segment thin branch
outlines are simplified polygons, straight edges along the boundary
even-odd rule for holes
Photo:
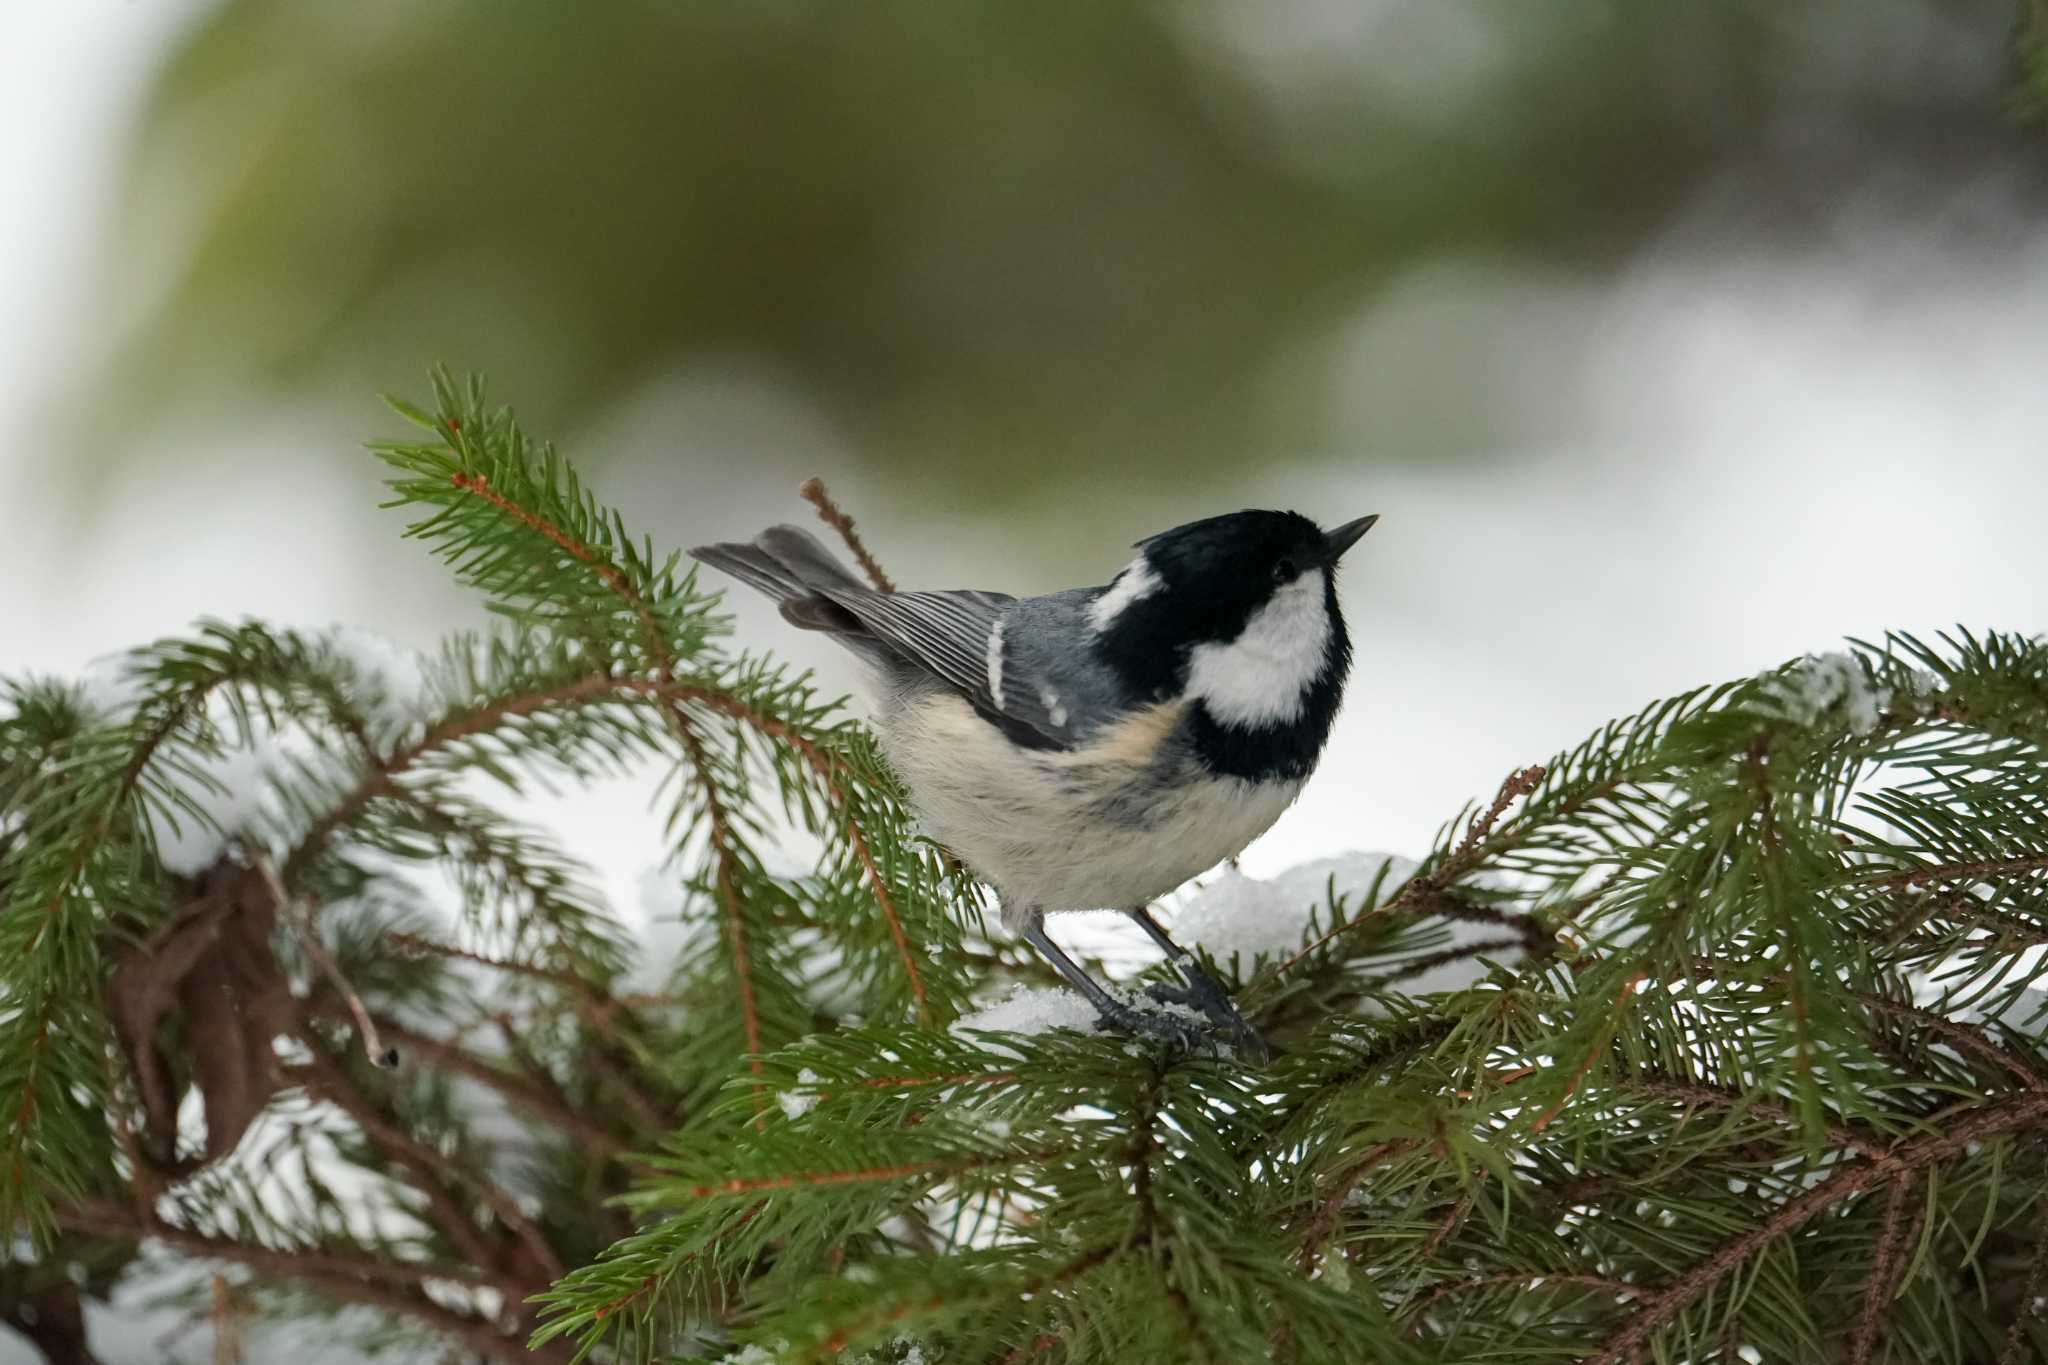
[[[479,1265],[497,1265],[501,1259],[494,1247],[481,1239],[473,1219],[446,1197],[442,1182],[464,1186],[476,1194],[526,1249],[537,1268],[554,1280],[567,1271],[552,1244],[512,1198],[483,1174],[463,1168],[389,1118],[358,1091],[312,1037],[302,1038],[314,1060],[288,1069],[287,1074],[309,1090],[345,1109],[367,1136],[422,1179],[420,1187],[443,1213],[443,1227]]]
[[[1542,765],[1532,765],[1512,773],[1504,781],[1493,803],[1484,813],[1473,818],[1464,837],[1446,862],[1463,866],[1512,803],[1535,789],[1549,773]]]
[[[2038,1065],[2020,1057],[1968,1024],[1939,1013],[1870,992],[1854,992],[1855,997],[1880,1012],[1914,1020],[1958,1049],[1995,1063],[2027,1088],[2033,1090],[2048,1090],[2048,1075]]]
[[[736,1177],[716,1184],[691,1186],[689,1192],[694,1197],[705,1198],[823,1186],[885,1182],[920,1176],[948,1177],[985,1168],[1052,1159],[1068,1152],[1055,1148],[945,1161],[911,1162],[885,1166],[795,1173],[761,1177]]]
[[[907,979],[921,1023],[930,1023],[927,993],[900,916],[839,779],[845,763],[773,716],[757,711],[725,693],[698,685],[597,673],[507,699],[450,718],[386,760],[312,825],[284,863],[284,880],[288,886],[332,836],[376,797],[391,789],[394,778],[444,746],[491,730],[512,720],[557,706],[591,705],[634,695],[702,706],[746,724],[798,753],[817,775],[842,817],[844,832],[861,863],[872,894],[883,915]]]
[[[1451,1236],[1475,1203],[1475,1193],[1469,1192],[1459,1198],[1440,1220],[1438,1224],[1420,1248],[1418,1259],[1426,1261],[1435,1256]]]
[[[554,1125],[603,1158],[621,1161],[640,1174],[653,1174],[653,1168],[631,1158],[629,1147],[604,1127],[578,1111],[559,1091],[519,1074],[445,1040],[414,1031],[388,1019],[381,1022],[383,1035],[401,1042],[407,1054],[490,1087],[544,1121]]]
[[[1650,1292],[1644,1287],[1624,1281],[1587,1273],[1558,1272],[1537,1269],[1503,1272],[1441,1284],[1434,1287],[1421,1299],[1403,1311],[1400,1316],[1406,1317],[1449,1295],[1481,1288],[1511,1284],[1527,1284],[1533,1281],[1587,1288],[1636,1299],[1648,1297]]]
[[[799,488],[800,495],[816,507],[821,520],[838,532],[870,581],[879,592],[889,593],[896,592],[895,586],[869,551],[856,531],[853,519],[840,508],[827,491],[821,479],[813,477],[805,481]]]
[[[1631,1079],[1615,1083],[1625,1092],[1638,1092],[1652,1097],[1675,1100],[1690,1105],[1702,1105],[1722,1109],[1740,1108],[1745,1112],[1791,1127],[1798,1127],[1802,1121],[1788,1106],[1772,1098],[1719,1088],[1702,1082],[1667,1078]],[[1864,1132],[1842,1123],[1831,1123],[1824,1129],[1835,1145],[1873,1158],[1888,1150],[1889,1144],[1876,1132]]]
[[[1902,1247],[1910,1226],[1904,1216],[1907,1203],[1916,1182],[1908,1178],[1892,1182],[1887,1194],[1882,1225],[1872,1266],[1866,1280],[1864,1303],[1851,1338],[1847,1365],[1867,1365],[1897,1286]]]
[[[1611,1027],[1599,1039],[1579,1064],[1565,1090],[1555,1103],[1533,1122],[1529,1131],[1532,1136],[1539,1134],[1560,1114],[1612,1042],[1613,1032]],[[1620,1012],[1629,996],[1647,974],[1639,972],[1629,978],[1617,994],[1609,1018],[1618,1022]]]
[[[1376,1145],[1347,1167],[1333,1184],[1329,1193],[1322,1201],[1306,1232],[1297,1263],[1304,1274],[1312,1273],[1319,1261],[1322,1248],[1334,1231],[1345,1202],[1370,1170],[1382,1162],[1405,1154],[1421,1145],[1418,1139],[1393,1139]]]
[[[1996,1365],[2021,1365],[2023,1338],[2027,1322],[2039,1316],[2044,1288],[2044,1281],[2048,1281],[2048,1205],[2044,1205],[2040,1227],[2023,1292]]]
[[[735,882],[734,838],[728,816],[714,780],[701,738],[682,715],[678,705],[671,703],[663,708],[671,718],[678,739],[683,745],[699,775],[714,863],[714,887],[727,928],[739,1000],[748,1067],[758,1079],[763,1070],[763,1042],[745,923]],[[757,1083],[755,1089],[757,1101],[765,1107],[765,1090]]]
[[[1896,887],[1909,887],[1933,881],[1978,880],[2006,873],[2048,870],[2048,854],[2032,854],[2004,858],[1945,863],[1881,875],[1873,879],[1881,884]]]
[[[56,1219],[61,1227],[91,1235],[150,1240],[204,1257],[245,1265],[260,1272],[283,1278],[312,1274],[355,1278],[415,1287],[423,1280],[436,1280],[472,1288],[503,1288],[503,1279],[465,1265],[424,1263],[342,1253],[318,1248],[279,1248],[200,1232],[107,1200],[90,1199],[57,1208]]]
[[[377,1068],[390,1069],[397,1065],[398,1055],[387,1047],[361,998],[348,981],[285,889],[271,860],[266,854],[257,853],[254,862],[272,898],[278,916],[290,925],[302,948],[323,973],[346,1004],[355,1023],[367,1057]]]
[[[1769,1217],[1745,1233],[1725,1241],[1716,1250],[1649,1297],[1621,1328],[1609,1336],[1581,1365],[1621,1365],[1636,1358],[1651,1337],[1765,1245],[1792,1232],[1846,1197],[1887,1183],[1963,1152],[1972,1142],[2041,1123],[2048,1118],[2048,1092],[2027,1091],[1967,1110],[1948,1129],[1903,1141],[1882,1155],[1850,1165],[1831,1178],[1778,1206]]]
[[[463,1343],[483,1357],[509,1365],[532,1365],[536,1360],[566,1365],[575,1357],[569,1343],[552,1342],[530,1349],[525,1340],[509,1335],[486,1319],[441,1305],[422,1293],[341,1277],[310,1273],[300,1278],[332,1297],[413,1318]]]

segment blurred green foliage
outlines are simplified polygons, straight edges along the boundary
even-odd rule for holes
[[[1787,8],[1765,0],[1678,7],[1595,0],[1435,0],[1420,6],[1094,3],[1029,7],[896,3],[422,0],[404,5],[226,0],[175,51],[145,112],[121,226],[132,322],[116,366],[127,401],[95,438],[110,447],[166,407],[252,390],[348,395],[397,386],[435,359],[500,374],[541,425],[570,430],[652,377],[693,360],[759,365],[818,404],[863,460],[909,467],[937,484],[1055,485],[1106,458],[1162,463],[1183,475],[1334,443],[1324,348],[1386,278],[1424,256],[1526,254],[1599,263],[1662,222],[1717,169],[1748,156],[1789,117],[1831,128],[1840,145],[2012,137],[2011,77],[1953,80],[1939,54],[1961,46],[2011,65],[2016,0],[1862,0]]]

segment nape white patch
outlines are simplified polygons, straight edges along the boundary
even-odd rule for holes
[[[1098,634],[1107,631],[1122,612],[1133,603],[1160,590],[1164,585],[1144,555],[1140,553],[1112,582],[1108,589],[1090,605],[1088,615],[1093,630]]]
[[[1323,572],[1311,569],[1277,591],[1234,640],[1224,643],[1204,643],[1191,650],[1186,696],[1202,701],[1211,716],[1221,724],[1250,728],[1290,723],[1302,717],[1308,691],[1326,664],[1331,635]]]

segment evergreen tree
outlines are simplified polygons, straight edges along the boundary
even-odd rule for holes
[[[84,681],[16,680],[0,716],[0,1209],[15,1230],[0,1306],[52,1362],[93,1360],[79,1308],[139,1275],[184,1275],[227,1360],[247,1324],[327,1315],[394,1359],[971,1362],[1942,1362],[2005,1365],[2048,1359],[2048,996],[2036,989],[2048,942],[2048,642],[2008,634],[1892,637],[1651,705],[1454,816],[1420,864],[1329,878],[1285,945],[1212,942],[1216,968],[1282,1054],[1270,1063],[1062,1027],[1044,1003],[971,1014],[1013,987],[1055,984],[1027,953],[984,930],[972,877],[919,835],[866,732],[791,671],[730,646],[716,600],[468,385],[439,378],[434,412],[397,405],[425,435],[372,447],[395,469],[394,503],[503,622],[420,665],[364,636],[216,622],[136,651]],[[504,809],[532,784],[560,786],[661,764],[672,873],[689,933],[655,985],[571,859]],[[1464,985],[1426,990],[1449,961],[1471,964]],[[783,871],[794,843],[820,850],[808,871]]]

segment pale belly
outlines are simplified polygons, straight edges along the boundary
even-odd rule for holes
[[[1015,926],[1035,912],[1111,909],[1145,905],[1240,851],[1273,824],[1301,791],[1301,782],[1253,782],[1209,776],[1184,755],[1174,735],[1181,708],[1165,704],[1140,713],[1082,754],[1018,750],[958,697],[925,695],[883,709],[876,728],[884,751],[904,782],[926,831],[998,890],[1005,922]]]

